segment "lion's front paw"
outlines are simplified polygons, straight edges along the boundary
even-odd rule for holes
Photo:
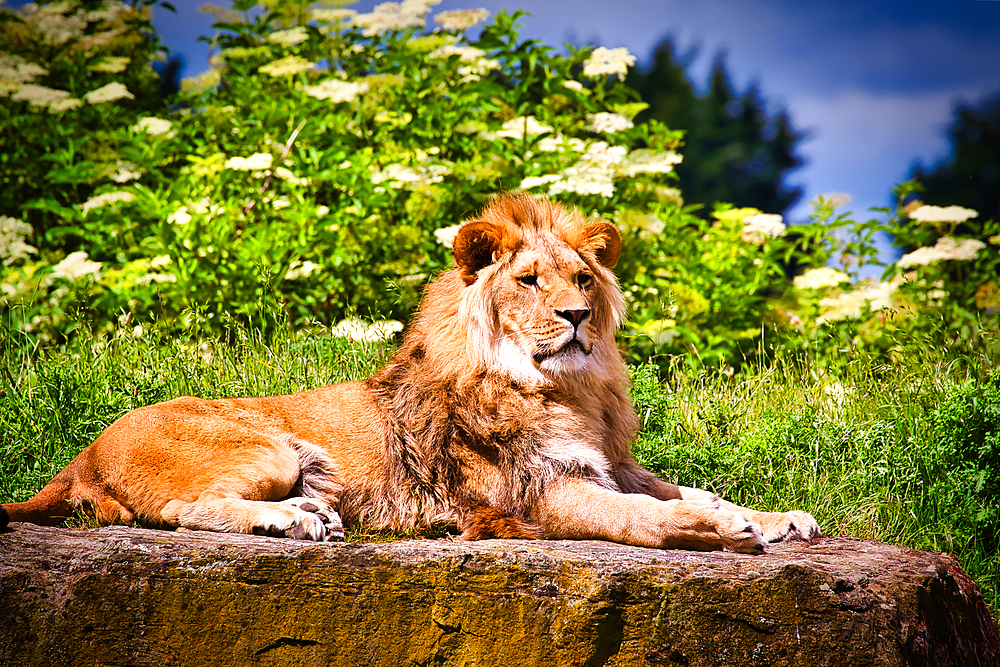
[[[765,539],[758,524],[748,521],[739,513],[721,510],[717,513],[723,517],[718,523],[716,530],[722,539],[723,547],[732,551],[743,553],[759,554],[764,552]]]
[[[761,525],[764,539],[769,543],[795,539],[808,540],[821,536],[820,527],[814,518],[808,513],[796,510],[788,512],[762,513],[757,514],[752,518]]]

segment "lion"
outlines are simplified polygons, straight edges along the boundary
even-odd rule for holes
[[[30,501],[1,505],[9,520],[56,525],[81,506],[103,523],[135,522],[146,527],[249,533],[323,542],[344,538],[344,527],[358,525],[401,532],[443,523],[464,539],[598,539],[645,547],[761,553],[767,543],[820,536],[819,524],[807,512],[758,512],[729,503],[708,491],[669,484],[638,465],[629,450],[639,424],[628,394],[629,380],[614,338],[626,309],[613,269],[620,255],[621,239],[611,223],[587,219],[550,201],[521,193],[498,196],[481,214],[463,223],[453,242],[454,266],[432,281],[398,351],[381,371],[364,381],[347,382],[284,396],[207,400],[183,397],[130,411],[111,425]]]

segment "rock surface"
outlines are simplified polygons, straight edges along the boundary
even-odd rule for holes
[[[263,537],[193,532],[174,533],[121,527],[77,530],[16,524],[0,535],[0,665],[225,665],[798,665],[1000,665],[1000,636],[977,588],[952,557],[845,538],[773,546],[763,556],[642,549],[601,542],[489,541],[471,543],[425,540],[372,544],[315,544]]]

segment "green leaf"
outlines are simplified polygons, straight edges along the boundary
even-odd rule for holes
[[[93,182],[102,174],[97,165],[91,162],[80,162],[68,167],[51,169],[46,175],[46,179],[52,183],[59,184],[68,183],[72,184]]]
[[[649,104],[642,102],[634,102],[630,103],[610,104],[612,110],[616,113],[626,116],[629,120],[633,120],[637,115],[649,107]]]

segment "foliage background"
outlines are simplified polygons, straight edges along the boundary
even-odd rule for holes
[[[896,191],[898,206],[857,217],[835,193],[814,201],[812,222],[787,228],[778,214],[795,194],[747,181],[732,204],[718,203],[712,180],[739,184],[757,154],[762,124],[778,128],[760,169],[780,173],[791,165],[794,133],[784,118],[763,118],[755,91],[735,94],[718,66],[707,99],[690,100],[710,122],[677,130],[648,86],[672,74],[669,59],[646,73],[629,72],[635,58],[623,50],[555,49],[518,38],[517,13],[491,17],[475,41],[464,30],[482,14],[429,16],[433,2],[411,0],[360,16],[335,5],[237,2],[232,11],[208,7],[216,19],[214,68],[167,94],[149,65],[163,52],[144,4],[70,0],[0,12],[0,261],[0,345],[4,352],[5,498],[27,495],[123,410],[180,393],[212,395],[290,391],[339,378],[343,370],[311,375],[293,359],[338,350],[336,359],[357,359],[343,338],[369,342],[393,336],[418,303],[421,287],[450,262],[448,243],[456,225],[499,191],[524,188],[616,223],[625,241],[618,273],[631,310],[621,348],[638,365],[636,402],[648,418],[636,450],[647,464],[667,476],[718,490],[739,501],[770,507],[798,499],[834,529],[931,548],[954,549],[995,600],[999,409],[995,376],[1000,288],[1000,226],[990,212],[919,203],[921,183],[903,183]],[[721,127],[741,147],[735,163],[717,164],[715,151],[685,153],[687,139],[707,147]],[[884,232],[906,254],[881,265],[873,239]],[[293,365],[291,384],[274,384],[271,366]],[[682,158],[695,163],[686,192]]]

